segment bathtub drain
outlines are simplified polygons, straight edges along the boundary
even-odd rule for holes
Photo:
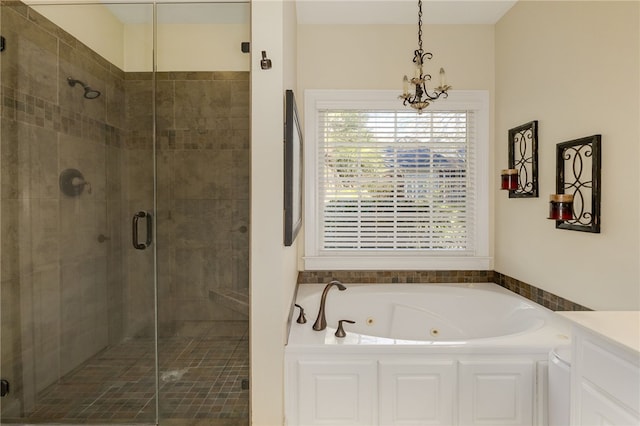
[[[438,336],[439,334],[439,330],[434,328],[430,330],[430,334],[433,336]]]

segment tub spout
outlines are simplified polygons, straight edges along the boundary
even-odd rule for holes
[[[326,285],[322,293],[320,306],[317,318],[312,328],[317,331],[320,331],[325,329],[327,325],[325,313],[325,309],[326,299],[328,293],[332,286],[336,286],[340,291],[346,290],[346,287],[340,282],[336,280],[333,280]]]

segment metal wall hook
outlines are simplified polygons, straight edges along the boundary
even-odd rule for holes
[[[267,58],[267,54],[264,50],[260,53],[262,54],[262,59],[260,62],[261,69],[265,70],[273,68],[272,67],[272,62],[271,60]]]

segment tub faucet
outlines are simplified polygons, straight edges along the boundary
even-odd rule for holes
[[[317,331],[320,331],[325,329],[327,325],[325,313],[325,309],[326,299],[328,293],[331,287],[335,285],[341,291],[346,290],[346,287],[340,282],[336,280],[333,280],[326,285],[322,293],[320,306],[317,318],[312,328]]]

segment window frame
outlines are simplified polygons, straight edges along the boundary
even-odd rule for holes
[[[304,252],[303,261],[305,270],[489,270],[493,262],[489,255],[489,98],[488,91],[479,90],[461,91],[450,91],[448,99],[435,102],[429,106],[429,110],[454,111],[473,111],[475,116],[474,137],[475,144],[474,196],[475,204],[473,234],[475,252],[456,255],[447,252],[442,254],[431,252],[427,255],[422,251],[385,252],[356,250],[323,251],[320,247],[321,239],[320,214],[317,203],[318,149],[318,110],[327,108],[344,109],[371,109],[402,110],[406,109],[398,98],[398,91],[380,90],[304,90],[305,141],[304,158]]]

